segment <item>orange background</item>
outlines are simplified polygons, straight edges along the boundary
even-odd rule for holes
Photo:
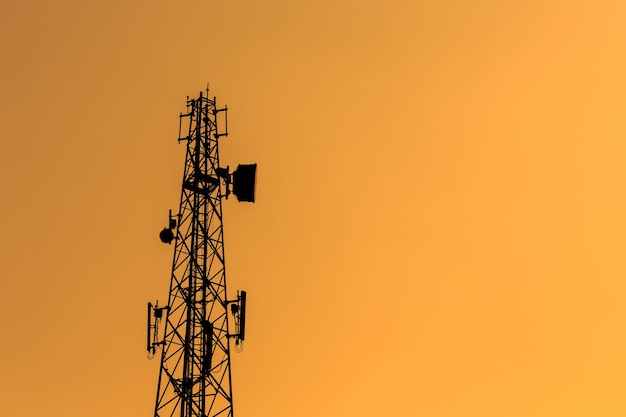
[[[186,101],[209,84],[219,103],[229,105],[229,137],[221,143],[222,165],[258,162],[257,204],[224,203],[229,292],[249,291],[246,350],[232,357],[235,414],[239,417],[433,416],[484,417],[626,416],[625,198],[626,4],[621,1],[444,1],[372,0],[215,2],[203,1],[3,1],[0,7],[1,76],[0,115],[1,264],[0,339],[0,416],[152,416],[159,364],[145,359],[145,303],[166,298],[173,246],[162,245],[156,237],[179,200],[184,148],[176,143],[179,115]]]

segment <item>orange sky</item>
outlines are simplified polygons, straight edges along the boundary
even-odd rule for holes
[[[0,105],[0,186],[3,193],[0,310],[0,416],[152,416],[159,364],[145,359],[145,303],[166,298],[173,247],[161,244],[157,235],[179,200],[184,148],[177,144],[178,119],[187,95],[196,95],[209,81],[213,95],[229,108],[229,137],[220,144],[223,165],[258,162],[257,204],[224,203],[228,291],[248,290],[246,350],[232,358],[234,403],[236,417],[327,417],[362,416],[487,417],[626,416],[625,220],[626,104],[626,4],[620,1],[439,1],[371,0],[228,2],[103,1],[3,2],[0,6],[1,86]]]

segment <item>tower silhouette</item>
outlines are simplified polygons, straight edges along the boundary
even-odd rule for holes
[[[160,367],[154,417],[194,417],[233,416],[231,365],[231,348],[241,349],[245,337],[246,291],[238,291],[232,299],[228,298],[226,279],[222,209],[222,200],[232,194],[240,201],[254,202],[255,194],[256,164],[238,166],[234,172],[220,166],[218,145],[219,139],[228,135],[227,107],[217,108],[215,97],[208,99],[208,89],[196,98],[187,99],[186,114],[180,114],[179,142],[187,143],[179,211],[173,215],[171,209],[167,225],[159,234],[162,243],[175,244],[167,306],[148,303],[147,350],[153,358],[160,351]]]

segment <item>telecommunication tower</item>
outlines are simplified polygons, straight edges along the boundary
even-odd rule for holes
[[[246,291],[238,291],[236,297],[229,299],[226,283],[222,214],[222,199],[234,194],[240,202],[254,202],[255,194],[256,164],[240,165],[231,174],[229,167],[221,168],[219,161],[218,143],[220,138],[227,136],[227,107],[217,108],[215,97],[210,100],[207,90],[196,98],[188,99],[186,113],[180,115],[178,142],[186,142],[186,154],[179,210],[175,215],[170,211],[167,225],[160,233],[161,241],[168,244],[175,243],[168,301],[166,306],[148,303],[147,349],[152,358],[160,351],[160,367],[154,417],[233,417],[233,402],[230,358],[231,348],[241,349],[245,338]]]

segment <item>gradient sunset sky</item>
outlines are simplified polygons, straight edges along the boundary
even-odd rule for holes
[[[248,318],[245,351],[232,357],[235,417],[626,417],[626,119],[626,1],[393,0],[241,1],[1,1],[0,6],[1,86],[0,105],[1,275],[0,330],[0,417],[153,417],[159,362],[145,359],[146,302],[167,299],[173,247],[158,241],[169,209],[178,209],[185,146],[177,144],[178,114],[185,110],[185,99],[207,88],[229,109],[229,135],[220,145],[222,165],[258,162],[257,204],[224,203],[226,263],[230,295],[243,288],[248,291]]]

